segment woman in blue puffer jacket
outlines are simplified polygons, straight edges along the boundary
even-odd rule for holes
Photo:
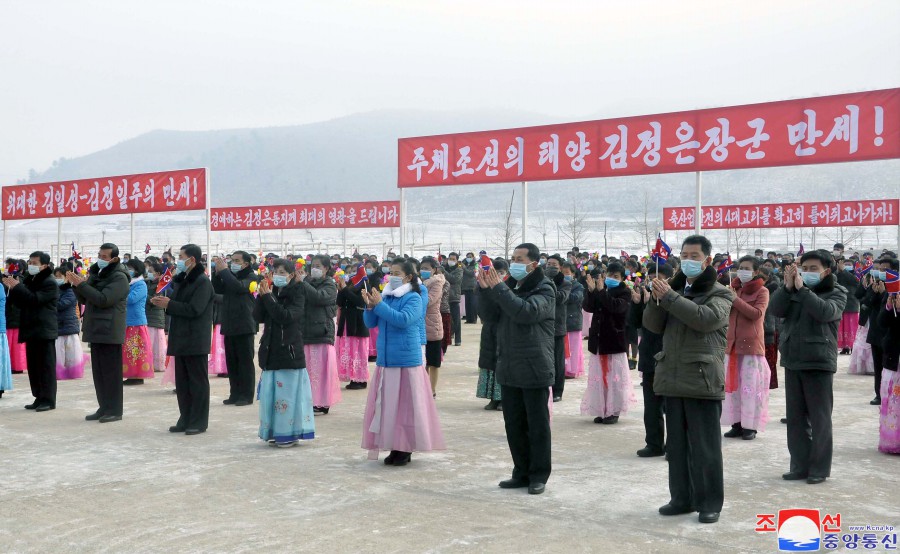
[[[412,263],[406,260],[394,260],[389,281],[382,294],[375,290],[362,292],[367,307],[363,317],[367,328],[378,328],[377,363],[372,378],[365,411],[362,447],[369,450],[369,459],[377,459],[380,450],[390,450],[385,465],[403,466],[411,461],[411,453],[444,449],[445,445],[428,377],[423,362],[421,329],[424,321],[424,315],[419,278]]]
[[[148,330],[146,312],[148,289],[144,279],[145,265],[139,260],[134,258],[125,263],[126,268],[131,279],[126,308],[126,327],[125,342],[123,346],[123,375],[125,385],[138,385],[143,384],[145,379],[150,379],[154,377],[152,342]]]

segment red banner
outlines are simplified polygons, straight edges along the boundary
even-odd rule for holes
[[[73,180],[69,181],[8,186],[2,188],[0,204],[2,208],[2,219],[14,220],[121,214],[197,210],[206,208],[206,170],[201,168],[153,173]]]
[[[211,230],[216,231],[321,228],[355,228],[400,227],[400,206],[398,201],[380,201],[378,202],[357,202],[247,207],[211,208]]]
[[[802,227],[820,227],[896,225],[900,222],[900,200],[866,200],[864,201],[846,201],[717,206],[702,207],[703,218],[702,229],[771,228]],[[663,208],[664,230],[694,230],[695,207]]]
[[[884,90],[720,108],[535,127],[398,139],[398,187],[412,187],[571,179],[782,166],[900,158],[900,88]]]

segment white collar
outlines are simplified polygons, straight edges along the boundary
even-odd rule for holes
[[[388,296],[401,297],[406,294],[412,290],[411,284],[408,283],[404,284],[396,289],[392,288],[390,283],[388,283],[385,288],[383,292],[383,296]]]

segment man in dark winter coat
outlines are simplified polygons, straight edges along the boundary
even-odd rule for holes
[[[127,298],[130,291],[130,278],[124,265],[120,264],[118,247],[110,242],[100,246],[97,262],[89,268],[87,280],[72,272],[67,273],[67,279],[74,289],[76,296],[86,305],[83,320],[83,341],[90,343],[92,373],[99,406],[96,412],[87,416],[85,420],[104,423],[122,420],[123,411],[123,357],[122,346],[125,340]]]
[[[481,259],[476,257],[474,253],[468,252],[461,263],[463,273],[460,287],[461,293],[464,297],[464,304],[466,312],[465,323],[470,324],[477,323],[477,302],[475,273]]]
[[[680,257],[681,268],[670,281],[655,277],[651,283],[653,298],[646,304],[643,319],[644,328],[663,336],[663,349],[656,357],[657,363],[654,378],[654,392],[665,398],[667,443],[666,447],[669,469],[670,502],[659,509],[660,514],[668,516],[699,511],[699,522],[704,523],[717,523],[724,500],[724,488],[720,422],[725,378],[724,362],[732,294],[726,287],[718,283],[716,270],[712,266],[712,244],[705,236],[691,235],[684,240]]]
[[[571,283],[567,282],[561,271],[564,261],[560,255],[554,254],[548,258],[544,270],[545,274],[553,283],[556,290],[555,299],[554,358],[555,379],[552,389],[554,403],[561,401],[565,385],[565,351],[567,315],[567,301],[572,289]]]
[[[463,269],[459,263],[458,254],[452,251],[448,256],[446,265],[444,263],[444,274],[447,281],[450,285],[450,297],[449,297],[453,339],[456,346],[461,345],[461,335],[460,304],[462,291]]]
[[[632,292],[633,310],[637,310],[642,327],[639,347],[638,368],[642,376],[641,384],[644,402],[644,412],[643,419],[645,430],[645,447],[637,451],[638,457],[657,457],[665,454],[665,445],[664,398],[654,392],[653,386],[656,364],[655,356],[662,350],[663,342],[663,335],[652,331],[643,326],[643,313],[648,303],[652,301],[648,282],[641,286],[636,286]],[[658,270],[659,275],[665,279],[669,279],[674,275],[671,266],[662,263]],[[648,268],[647,273],[649,278],[656,277],[657,267],[652,264]]]
[[[257,324],[254,320],[253,313],[255,302],[250,286],[255,276],[249,254],[243,251],[237,251],[232,254],[230,268],[222,258],[214,258],[216,269],[211,281],[216,294],[222,295],[221,333],[224,338],[224,346],[230,389],[229,397],[222,402],[227,405],[245,406],[252,404],[255,388],[254,342],[257,331]]]
[[[52,276],[49,255],[43,252],[33,252],[29,258],[28,265],[28,273],[22,284],[12,277],[4,277],[4,283],[10,289],[9,298],[21,311],[19,342],[24,342],[26,346],[26,356],[29,381],[35,401],[24,408],[41,412],[55,409],[57,388],[56,377],[56,358],[55,341],[58,335],[58,324],[56,315],[58,298],[58,287]]]
[[[846,289],[838,284],[833,274],[833,258],[826,250],[816,250],[803,254],[799,268],[793,265],[786,268],[784,284],[770,301],[775,316],[784,318],[780,349],[782,365],[785,369],[785,385],[788,449],[791,456],[790,471],[782,476],[786,480],[806,479],[809,484],[823,483],[830,474],[833,444],[832,433],[833,379],[837,366],[837,344],[838,328],[846,301]]]
[[[512,478],[501,482],[500,488],[515,488],[528,487],[530,494],[542,494],[551,471],[551,440],[548,403],[549,387],[555,382],[554,353],[555,311],[556,289],[538,266],[540,251],[534,244],[526,243],[515,248],[510,266],[510,279],[504,283],[493,268],[486,272],[478,271],[477,280],[483,294],[479,303],[479,313],[484,321],[496,323],[499,355],[495,372],[497,382],[501,384],[502,406],[507,437],[514,464]]]
[[[167,354],[174,357],[175,369],[175,382],[180,416],[176,425],[169,428],[170,433],[183,432],[187,435],[194,435],[206,432],[208,425],[209,401],[208,360],[212,336],[212,307],[214,290],[201,262],[201,248],[194,244],[187,244],[181,248],[173,284],[176,290],[172,297],[156,296],[151,301],[154,305],[164,308],[171,319]]]

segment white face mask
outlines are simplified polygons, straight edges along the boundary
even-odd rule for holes
[[[739,280],[743,283],[749,282],[752,278],[753,274],[753,270],[739,270],[736,272]]]
[[[317,279],[321,278],[324,274],[324,270],[320,268],[312,268],[310,274],[312,278]]]

